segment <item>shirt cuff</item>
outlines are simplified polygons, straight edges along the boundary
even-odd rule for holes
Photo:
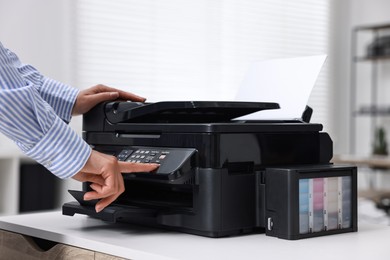
[[[91,149],[87,143],[59,118],[56,117],[52,126],[42,138],[33,148],[26,152],[26,155],[37,161],[58,177],[62,179],[72,177],[82,169],[89,158],[91,153]]]
[[[72,111],[77,97],[79,93],[79,90],[63,83],[54,80],[49,78],[44,78],[43,83],[39,90],[42,97],[45,101],[51,105],[58,116],[66,122],[70,122],[72,115]]]

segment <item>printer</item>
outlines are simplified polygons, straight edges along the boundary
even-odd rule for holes
[[[333,155],[331,137],[322,130],[322,125],[305,120],[241,120],[236,118],[259,111],[279,108],[278,103],[256,102],[171,101],[150,103],[115,101],[99,104],[83,116],[83,138],[93,149],[116,157],[121,161],[149,163],[157,163],[161,165],[155,172],[123,173],[126,190],[110,205],[97,214],[94,209],[95,201],[83,201],[83,194],[90,190],[89,183],[83,183],[82,191],[70,191],[76,200],[63,205],[63,215],[83,214],[109,222],[125,222],[167,229],[210,237],[221,237],[263,232],[269,236],[292,240],[334,234],[357,231],[357,169],[353,166],[334,165],[330,162]]]

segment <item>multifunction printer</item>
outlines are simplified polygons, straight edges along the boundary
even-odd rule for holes
[[[240,120],[242,116],[264,110],[280,108],[277,103],[253,102],[171,101],[150,103],[115,101],[100,104],[83,116],[83,138],[93,149],[116,157],[120,161],[146,163],[157,163],[161,166],[154,172],[123,173],[126,190],[116,201],[99,213],[94,212],[95,201],[83,201],[83,194],[90,190],[89,184],[84,182],[82,191],[69,191],[77,200],[63,205],[63,215],[81,214],[111,222],[125,222],[167,229],[210,237],[221,237],[257,233],[290,240],[357,231],[357,169],[353,166],[333,165],[331,161],[333,155],[332,140],[320,124],[301,119],[289,120]]]

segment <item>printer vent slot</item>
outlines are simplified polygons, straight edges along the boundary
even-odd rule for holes
[[[192,177],[185,181],[184,184],[187,185],[191,185],[195,184],[195,176],[192,176]]]
[[[228,173],[232,175],[251,174],[255,173],[254,172],[254,163],[252,162],[225,162],[223,165],[223,167],[228,169]]]

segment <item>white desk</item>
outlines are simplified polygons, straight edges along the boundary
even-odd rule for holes
[[[175,232],[123,224],[108,224],[101,221],[84,216],[76,215],[74,217],[62,216],[60,211],[52,212],[0,217],[0,229],[25,235],[32,236],[116,256],[134,259],[194,259],[198,260],[203,259],[287,259],[334,260],[338,259],[369,260],[373,259],[378,260],[390,259],[390,227],[385,226],[365,225],[359,226],[359,232],[320,237],[294,241],[289,241],[267,236],[260,234],[215,239]]]

